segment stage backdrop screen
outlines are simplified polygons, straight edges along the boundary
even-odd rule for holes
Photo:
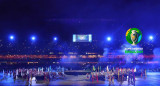
[[[92,34],[73,34],[73,42],[92,42]]]

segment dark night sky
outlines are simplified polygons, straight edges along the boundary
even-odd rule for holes
[[[125,38],[125,33],[128,28],[134,27],[139,28],[142,32],[144,36],[146,35],[155,34],[160,32],[160,1],[158,0],[102,0],[0,0],[0,34],[1,34],[0,38],[2,39],[8,36],[8,34],[16,34],[16,36],[20,39],[25,38],[25,39],[32,34],[34,34],[43,39],[49,38],[55,35],[59,37],[64,40],[68,40],[72,39],[72,34],[75,33],[89,33],[93,34],[93,37],[97,39],[102,39],[106,36],[109,35],[113,36],[117,38],[124,36]]]

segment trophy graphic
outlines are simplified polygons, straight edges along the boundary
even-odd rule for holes
[[[136,45],[136,43],[138,39],[138,35],[136,30],[132,30],[131,37],[132,43],[133,41],[132,45]]]

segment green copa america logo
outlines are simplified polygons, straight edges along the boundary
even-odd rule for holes
[[[127,42],[133,45],[137,45],[141,40],[142,38],[142,34],[140,30],[136,28],[129,28],[131,29],[127,30],[126,34],[126,38]]]
[[[140,30],[136,28],[129,28],[131,29],[127,30],[126,34],[126,38],[127,42],[133,45],[134,46],[125,48],[125,53],[143,53],[143,48],[141,48],[134,45],[136,45],[140,42],[142,38],[142,34]]]

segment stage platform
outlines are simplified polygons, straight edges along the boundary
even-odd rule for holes
[[[80,70],[71,70],[63,72],[67,75],[86,75],[87,73],[90,74],[91,72],[92,71]]]

